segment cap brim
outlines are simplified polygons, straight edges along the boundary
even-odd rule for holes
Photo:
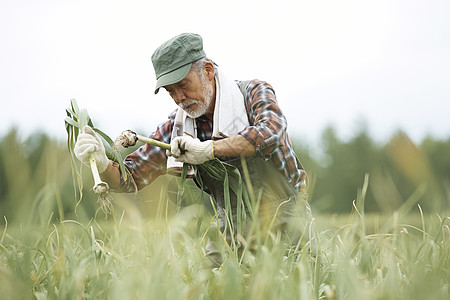
[[[173,71],[168,73],[161,76],[157,79],[157,83],[155,89],[155,94],[157,94],[158,93],[160,88],[168,85],[176,83],[180,81],[189,73],[192,63],[189,63]]]

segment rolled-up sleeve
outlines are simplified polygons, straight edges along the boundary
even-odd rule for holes
[[[282,139],[286,132],[286,128],[287,124],[286,119],[282,113],[277,103],[275,93],[271,85],[265,82],[257,80],[254,80],[249,83],[247,90],[246,107],[250,125],[238,133],[243,136],[252,144],[256,147],[256,155],[269,156],[278,148],[282,146]]]

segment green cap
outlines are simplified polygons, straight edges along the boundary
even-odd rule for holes
[[[160,47],[156,49],[151,58],[155,71],[157,82],[155,90],[155,94],[157,94],[160,88],[167,85],[173,84],[182,80],[188,73],[191,67],[192,63],[207,56],[203,50],[203,43],[200,35],[191,33],[183,33],[163,43]]]

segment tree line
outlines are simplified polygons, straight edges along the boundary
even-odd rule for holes
[[[308,191],[310,204],[317,213],[346,213],[351,211],[353,201],[363,185],[366,173],[369,179],[368,191],[366,195],[365,206],[367,212],[392,212],[414,196],[424,211],[435,212],[449,209],[450,199],[450,139],[444,140],[427,137],[421,143],[416,145],[405,132],[399,131],[393,134],[386,143],[380,143],[371,138],[365,126],[349,140],[341,140],[333,127],[328,127],[322,132],[319,150],[306,145],[299,139],[292,138],[292,143],[308,174]],[[25,138],[20,137],[15,128],[0,138],[0,214],[11,219],[18,218],[22,209],[36,209],[36,219],[43,218],[49,211],[54,211],[54,217],[62,218],[72,213],[92,215],[96,212],[95,196],[90,191],[91,179],[87,171],[84,177],[85,185],[82,203],[78,205],[80,193],[75,190],[67,148],[65,141],[56,140],[44,133],[37,133]],[[164,185],[160,182],[144,190],[139,199],[152,198],[151,202],[161,196],[160,188]],[[177,186],[169,180],[167,193]],[[78,212],[74,212],[75,207],[83,207]]]
[[[352,210],[352,202],[356,198],[358,190],[363,186],[365,175],[369,175],[369,183],[365,203],[366,211],[379,212],[390,212],[397,209],[406,201],[412,197],[416,197],[422,209],[431,212],[449,209],[450,200],[450,139],[442,140],[436,139],[429,136],[423,139],[417,146],[404,131],[397,131],[384,143],[377,142],[369,135],[367,126],[362,126],[359,132],[347,141],[339,139],[336,130],[332,127],[325,128],[321,136],[321,154],[318,158],[313,149],[303,146],[299,140],[293,142],[309,174],[311,203],[320,211],[343,213]]]

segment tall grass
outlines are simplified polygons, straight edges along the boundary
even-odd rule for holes
[[[0,287],[3,299],[177,299],[449,299],[450,253],[448,219],[433,216],[418,218],[420,226],[405,223],[409,217],[394,214],[379,224],[378,231],[371,232],[375,228],[372,216],[365,216],[356,208],[365,195],[361,193],[355,205],[355,213],[347,219],[341,217],[334,220],[335,224],[326,223],[327,216],[318,217],[313,223],[317,233],[318,254],[282,244],[277,236],[270,237],[270,242],[258,244],[255,251],[248,254],[241,262],[224,244],[223,251],[225,258],[221,268],[211,269],[206,265],[203,251],[209,236],[209,223],[215,218],[206,212],[204,206],[192,205],[180,210],[178,214],[149,219],[142,218],[132,209],[116,212],[109,221],[99,218],[84,222],[69,220],[32,226],[9,226],[4,219],[0,239]]]
[[[58,145],[49,141],[35,160],[36,166],[28,165],[25,147],[11,143],[2,143],[2,147],[9,147],[9,156],[0,156],[2,164],[7,171],[8,191],[2,195],[0,226],[0,299],[449,299],[450,265],[450,220],[443,214],[424,215],[417,203],[424,195],[423,187],[419,186],[397,210],[379,214],[367,214],[364,209],[367,189],[370,182],[368,176],[359,191],[351,215],[321,215],[316,212],[311,225],[316,234],[314,242],[318,253],[308,251],[307,247],[286,246],[276,234],[259,240],[256,246],[241,259],[210,226],[216,217],[201,202],[201,195],[187,188],[185,194],[191,193],[193,200],[178,210],[175,203],[167,197],[165,191],[169,184],[163,180],[155,182],[158,188],[141,191],[138,201],[131,196],[115,194],[113,214],[106,220],[100,211],[90,215],[89,209],[95,207],[95,197],[84,199],[74,211],[78,199],[74,198],[69,160],[57,152]],[[224,256],[224,262],[220,268],[212,268],[207,265],[204,255],[205,244],[212,238],[218,242]],[[87,197],[92,193],[86,189],[83,194]]]

